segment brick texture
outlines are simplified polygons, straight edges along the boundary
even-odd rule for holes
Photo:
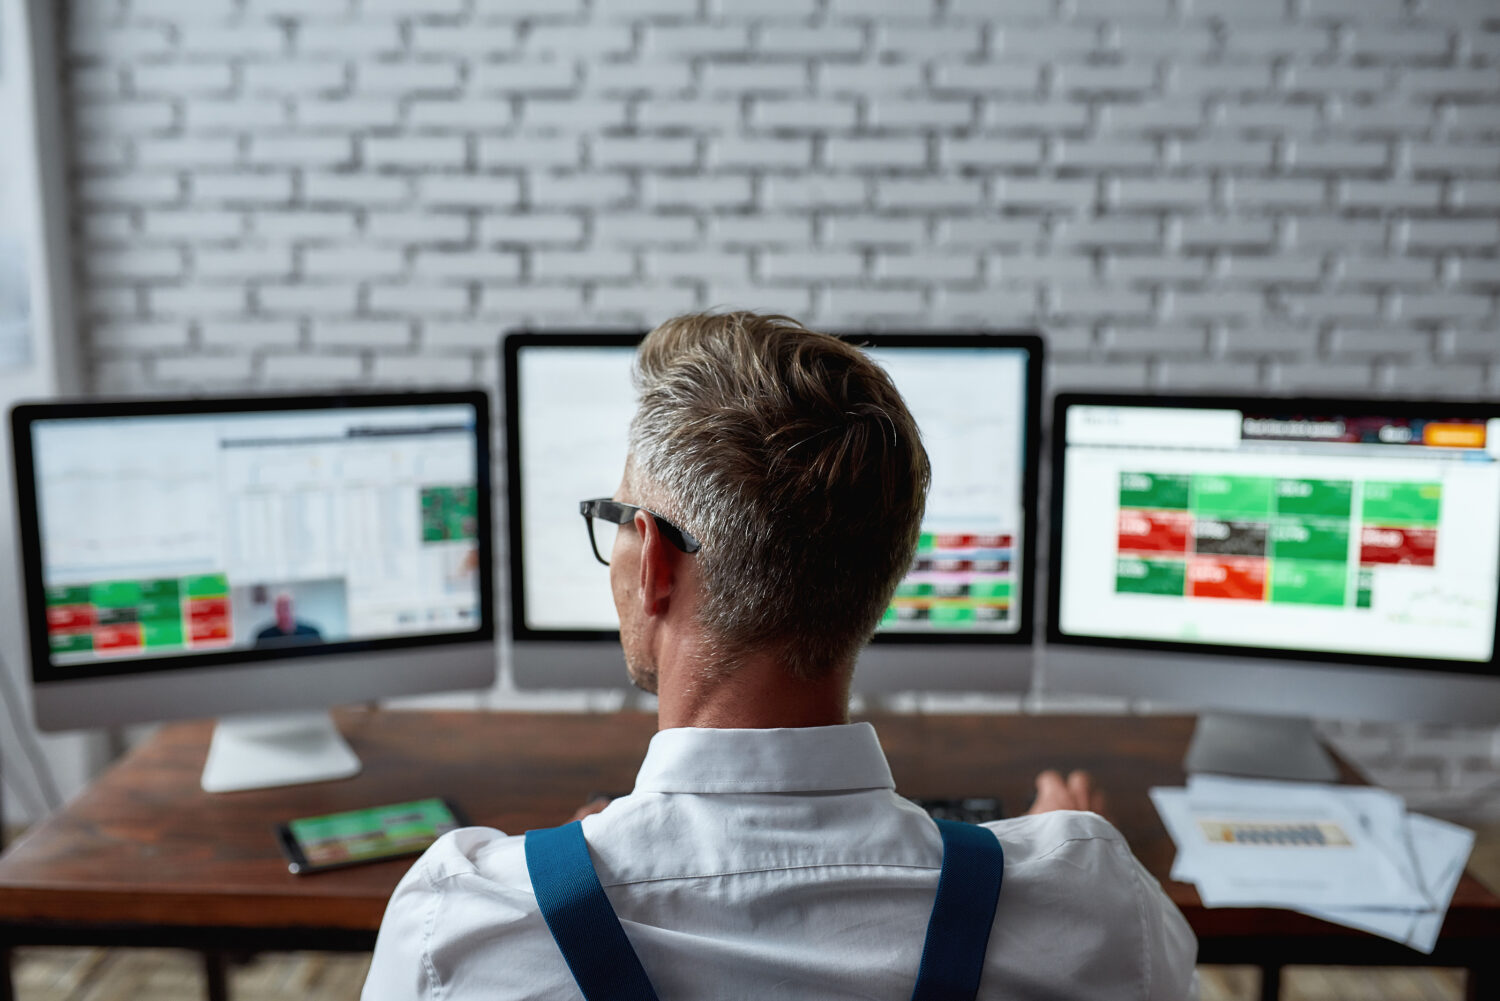
[[[821,326],[1043,325],[1052,340],[1054,386],[1425,393],[1460,396],[1500,394],[1500,21],[1472,3],[1310,3],[911,0],[887,4],[810,0],[735,5],[687,0],[297,4],[256,0],[67,2],[58,4],[74,140],[74,209],[86,357],[94,389],[115,392],[494,380],[497,330],[509,324],[650,324],[677,310],[731,304],[792,311]],[[1477,761],[1496,768],[1493,742],[1430,770],[1443,782],[1471,789]]]

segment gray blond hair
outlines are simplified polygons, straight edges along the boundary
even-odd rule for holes
[[[775,652],[793,676],[811,680],[852,662],[871,635],[914,556],[931,470],[915,423],[887,374],[859,349],[784,316],[738,312],[681,316],[651,331],[639,349],[634,373],[640,403],[630,428],[630,480],[638,502],[651,504],[700,540],[699,570],[704,586],[702,622],[731,668],[736,657],[753,650]]]

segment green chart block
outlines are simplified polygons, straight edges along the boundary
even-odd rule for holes
[[[93,647],[92,635],[88,632],[67,634],[51,634],[50,639],[50,648],[53,653],[71,653],[92,651]]]
[[[932,607],[929,611],[929,621],[935,626],[954,626],[972,623],[975,619],[975,609],[971,606],[956,604],[939,604]]]
[[[1116,593],[1127,593],[1174,596],[1182,597],[1186,590],[1186,564],[1182,561],[1149,560],[1131,557],[1121,557],[1117,561]]]
[[[906,598],[933,596],[935,591],[934,584],[927,582],[911,582],[903,581],[896,589],[895,596]]]
[[[133,580],[94,583],[90,589],[90,601],[95,605],[102,608],[110,608],[131,607],[139,604],[141,596],[141,582]]]
[[[1200,475],[1192,477],[1191,503],[1193,512],[1263,520],[1270,515],[1273,505],[1273,491],[1275,480],[1268,477],[1252,477]]]
[[[930,552],[935,549],[935,533],[927,532],[922,532],[919,536],[917,551],[917,555]]]
[[[977,581],[970,584],[969,591],[970,597],[988,599],[1009,599],[1012,594],[1012,581]]]
[[[229,588],[226,574],[208,574],[192,576],[183,579],[182,585],[189,598],[214,597],[228,596]]]
[[[1270,563],[1270,601],[1274,603],[1288,603],[1333,606],[1344,605],[1347,579],[1347,565],[1327,562],[1274,559]]]
[[[886,626],[894,624],[898,619],[898,613],[895,607],[891,606],[886,609],[879,623],[880,626]]]
[[[141,581],[141,594],[143,599],[147,601],[155,600],[177,602],[180,594],[180,588],[179,581],[175,578]]]
[[[59,587],[48,587],[45,592],[47,605],[65,605],[88,604],[91,600],[91,588],[87,586],[63,586]]]
[[[1189,476],[1180,474],[1167,474],[1136,472],[1122,472],[1120,476],[1119,505],[1123,508],[1186,510],[1189,505]]]
[[[446,538],[445,511],[445,502],[444,491],[440,488],[421,490],[422,525],[423,541],[442,541]]]
[[[440,541],[443,537],[443,499],[439,489],[422,489],[420,496],[423,537],[424,541]]]
[[[1283,515],[1303,515],[1319,517],[1348,519],[1352,511],[1352,481],[1311,479],[1280,479],[1275,482],[1276,512]]]
[[[477,492],[474,487],[434,487],[421,489],[421,501],[424,541],[442,541],[472,539],[476,536]]]
[[[1316,518],[1277,518],[1271,526],[1271,556],[1278,559],[1311,560],[1337,562],[1342,568],[1347,564],[1349,552],[1349,525],[1348,521]]]
[[[448,499],[450,515],[454,514],[468,518],[473,518],[477,511],[477,489],[472,487],[450,488]]]
[[[143,645],[146,647],[179,646],[184,643],[184,633],[181,618],[174,620],[159,620],[143,621],[141,625]]]
[[[1368,482],[1364,484],[1363,520],[1369,524],[1384,526],[1436,526],[1440,519],[1442,494],[1442,486],[1438,483]]]
[[[142,621],[153,620],[181,620],[181,605],[176,597],[168,599],[144,599],[137,607],[137,618]]]
[[[1372,608],[1373,578],[1373,571],[1362,569],[1357,574],[1356,608],[1367,609]]]

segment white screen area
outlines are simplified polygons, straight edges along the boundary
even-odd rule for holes
[[[1071,636],[1227,645],[1277,650],[1483,662],[1493,657],[1500,548],[1500,467],[1496,451],[1500,422],[1343,414],[1281,420],[1233,410],[1073,405],[1066,412],[1058,616],[1061,633]]]
[[[900,586],[881,630],[1008,633],[1019,630],[1024,529],[1023,476],[1027,355],[1020,349],[877,347],[868,352],[887,369],[919,425],[934,470],[916,565]],[[578,501],[612,495],[619,485],[627,450],[628,427],[636,402],[630,376],[634,348],[528,345],[518,352],[521,517],[526,627],[535,630],[616,630],[618,623],[609,588],[608,570],[592,556]]]
[[[152,657],[471,631],[479,629],[475,412],[469,405],[447,405],[280,412],[38,420],[31,427],[52,662],[63,665],[109,659]]]

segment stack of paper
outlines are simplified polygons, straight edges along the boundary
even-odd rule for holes
[[[1407,813],[1399,795],[1370,788],[1194,775],[1186,788],[1154,788],[1150,795],[1178,849],[1171,878],[1196,884],[1205,907],[1282,907],[1361,929],[1404,943],[1424,953],[1432,952],[1447,908],[1473,846],[1474,832],[1433,818]]]

